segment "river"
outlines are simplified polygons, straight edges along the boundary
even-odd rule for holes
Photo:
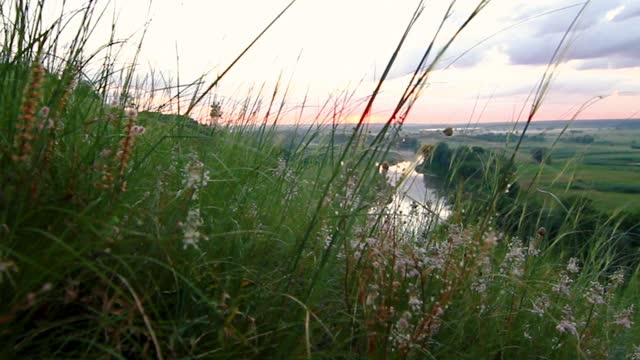
[[[391,213],[396,214],[402,219],[406,229],[416,235],[428,229],[436,222],[441,222],[446,220],[450,213],[449,209],[444,198],[436,191],[435,177],[430,181],[430,176],[425,176],[415,171],[415,165],[421,161],[414,162],[404,161],[390,167],[387,176],[387,180],[390,185],[396,189],[395,193],[392,200],[386,207]]]

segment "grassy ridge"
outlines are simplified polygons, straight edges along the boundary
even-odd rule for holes
[[[120,72],[115,59],[105,54],[104,64],[88,81],[80,58],[95,8],[90,5],[80,12],[82,20],[71,47],[67,53],[55,53],[55,36],[39,26],[38,5],[16,2],[16,23],[4,19],[5,36],[0,71],[0,358],[8,358],[478,358],[592,358],[640,356],[637,305],[640,294],[636,251],[621,252],[616,246],[618,218],[600,219],[595,229],[580,234],[583,252],[567,241],[587,213],[578,204],[557,218],[553,233],[545,228],[550,220],[545,209],[531,213],[528,197],[514,197],[505,191],[513,180],[509,159],[489,151],[479,173],[482,198],[470,198],[461,186],[452,189],[451,217],[435,221],[425,204],[420,231],[408,233],[402,212],[388,205],[396,190],[385,182],[383,161],[397,141],[403,121],[442,52],[426,53],[436,60],[419,65],[415,79],[399,102],[396,116],[374,136],[367,136],[366,109],[362,121],[337,145],[335,128],[314,126],[283,135],[270,117],[257,116],[249,109],[219,126],[203,126],[185,116],[143,111],[131,75],[114,100],[111,74]],[[494,214],[505,209],[517,220],[506,225]],[[434,160],[434,152],[425,147],[414,162]],[[481,0],[468,22],[488,3]],[[458,160],[448,170],[456,173],[464,161]]]

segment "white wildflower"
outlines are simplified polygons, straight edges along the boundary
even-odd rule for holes
[[[616,314],[614,322],[615,324],[625,328],[629,329],[633,326],[634,322],[631,319],[634,313],[634,305],[632,304],[627,308],[621,311],[620,313]]]
[[[407,276],[407,277],[412,278],[416,278],[420,276],[420,271],[415,267],[413,267],[408,271]]]
[[[570,286],[572,282],[572,279],[568,276],[566,272],[562,272],[560,276],[559,283],[555,285],[552,287],[552,291],[559,293],[566,294],[564,295],[569,295],[570,291]]]
[[[624,269],[620,269],[613,274],[609,276],[609,285],[612,289],[616,289],[623,285],[625,280],[625,273]]]
[[[575,336],[578,336],[577,325],[572,314],[572,310],[569,305],[565,305],[563,311],[564,317],[556,327],[556,330],[561,333],[569,333]]]
[[[488,233],[483,237],[483,245],[486,249],[490,249],[496,245],[499,241],[499,235],[492,231]]]
[[[548,297],[549,296],[543,295],[533,301],[532,302],[532,308],[530,311],[535,314],[541,317],[543,316],[550,305],[550,301]]]
[[[605,293],[606,293],[605,289],[599,282],[595,281],[591,281],[591,285],[586,294],[585,295],[586,300],[591,304],[596,305],[605,305]]]
[[[186,165],[185,169],[186,177],[183,182],[185,189],[199,190],[201,186],[209,181],[209,171],[207,170],[202,162],[194,158]]]
[[[471,289],[477,293],[482,295],[486,294],[488,287],[488,279],[484,277],[477,277],[474,281],[471,286]]]
[[[415,295],[411,295],[409,299],[408,304],[411,310],[416,313],[421,311],[423,302]]]
[[[576,258],[574,257],[570,259],[567,265],[566,269],[568,272],[576,274],[577,273],[580,271],[579,260]]]
[[[532,257],[535,257],[539,255],[540,254],[539,245],[539,239],[530,239],[528,246],[527,254]]]
[[[630,353],[627,357],[627,359],[632,360],[640,360],[640,345],[635,346],[634,344],[633,348],[633,352]]]
[[[444,266],[448,257],[448,253],[446,244],[442,243],[438,243],[432,247],[429,256],[424,259],[425,265],[433,270],[440,270],[444,269]]]
[[[184,237],[183,242],[183,246],[185,249],[190,246],[198,248],[198,244],[201,240],[205,240],[208,238],[199,232],[199,228],[203,223],[199,208],[195,208],[189,210],[186,221],[185,223],[181,224],[183,231]]]
[[[274,175],[275,175],[282,178],[285,182],[291,184],[295,182],[296,181],[296,177],[294,172],[292,168],[288,165],[286,160],[282,159],[279,159],[277,168],[273,170]]]
[[[509,251],[506,255],[501,266],[501,272],[509,274],[515,276],[522,276],[524,272],[524,262],[525,264],[527,250],[522,246],[522,240],[515,238],[508,244]]]

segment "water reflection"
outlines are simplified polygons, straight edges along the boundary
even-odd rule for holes
[[[404,161],[389,167],[387,178],[388,184],[397,189],[391,201],[386,208],[393,214],[397,215],[402,221],[405,226],[406,230],[412,232],[416,235],[428,230],[433,224],[446,220],[450,213],[450,211],[443,197],[438,192],[434,177],[426,176],[415,171],[415,162]]]

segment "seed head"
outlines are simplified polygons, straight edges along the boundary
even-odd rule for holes
[[[540,237],[544,237],[547,233],[547,231],[545,227],[540,227],[537,232],[537,233]]]
[[[135,108],[131,107],[130,107],[125,110],[126,114],[127,117],[132,120],[136,119],[138,115],[138,112]]]
[[[146,130],[143,126],[138,125],[134,125],[131,130],[133,135],[135,135],[135,136],[144,134]]]

